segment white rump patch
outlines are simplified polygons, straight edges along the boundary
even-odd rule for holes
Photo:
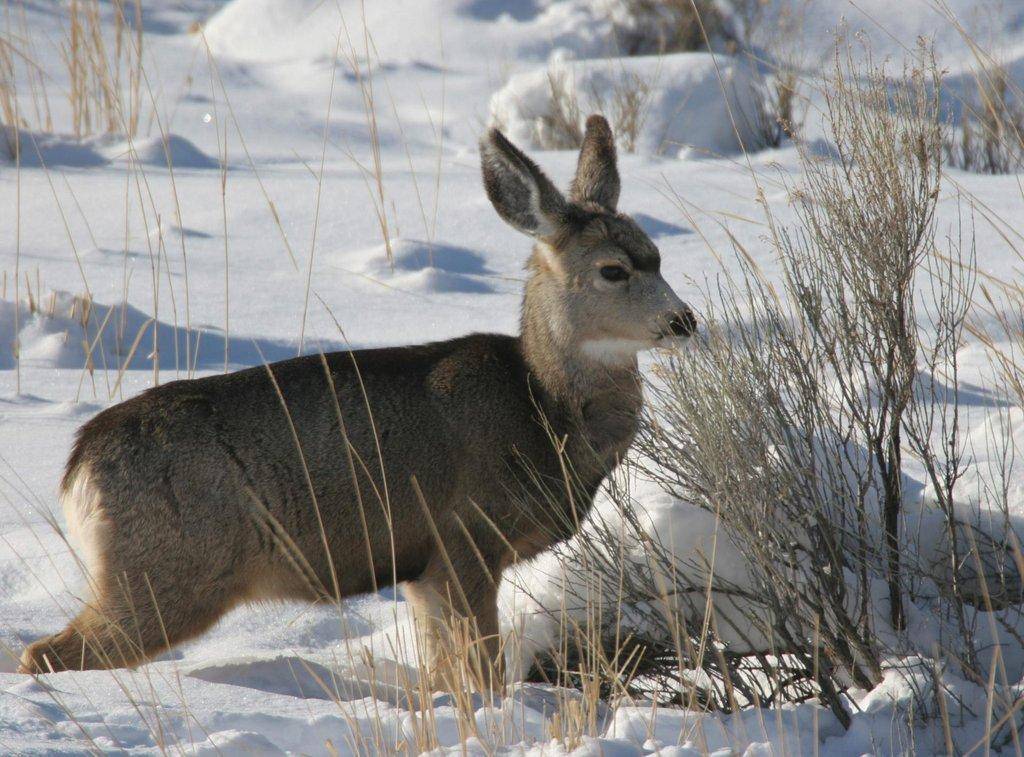
[[[101,568],[101,559],[105,545],[109,526],[102,508],[101,494],[95,483],[87,465],[79,465],[75,472],[69,486],[63,491],[61,498],[69,539],[80,555],[86,569],[86,575],[90,583],[95,581]]]
[[[581,346],[582,353],[591,359],[608,364],[622,363],[629,361],[639,352],[651,348],[652,344],[646,341],[615,338],[597,339],[584,341]]]

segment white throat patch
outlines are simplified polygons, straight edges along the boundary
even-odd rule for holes
[[[625,363],[633,359],[638,352],[651,348],[651,344],[645,341],[616,338],[585,340],[581,345],[581,350],[583,354],[592,359],[607,364],[614,364]]]

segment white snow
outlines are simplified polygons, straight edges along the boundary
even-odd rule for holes
[[[780,271],[766,242],[759,193],[783,222],[794,217],[782,179],[798,181],[798,161],[792,146],[739,157],[737,136],[752,145],[749,116],[756,78],[747,62],[721,52],[618,59],[611,38],[622,5],[605,0],[179,0],[144,3],[146,87],[140,133],[131,141],[105,135],[70,137],[69,82],[55,43],[63,32],[55,4],[24,4],[25,22],[46,65],[53,134],[32,121],[20,133],[20,169],[5,155],[0,173],[0,752],[14,754],[107,752],[213,754],[303,754],[397,752],[562,754],[553,724],[578,713],[577,692],[519,683],[499,702],[472,701],[475,732],[465,732],[452,695],[419,693],[408,609],[399,590],[348,600],[340,607],[283,604],[239,608],[205,635],[134,671],[64,673],[32,678],[13,672],[23,644],[62,627],[86,588],[78,563],[65,540],[57,487],[76,427],[100,410],[160,382],[282,359],[303,351],[432,341],[475,331],[515,332],[529,242],[500,222],[482,191],[475,144],[485,126],[495,120],[520,144],[531,145],[549,105],[549,72],[562,72],[581,100],[581,119],[596,105],[594,97],[640,75],[651,90],[636,153],[621,155],[622,211],[632,214],[662,250],[664,275],[682,298],[700,308],[700,292],[729,262],[734,237],[775,281]],[[595,734],[576,745],[577,754],[888,753],[902,748],[912,683],[932,685],[923,667],[917,683],[893,669],[874,691],[852,693],[860,709],[849,732],[813,701],[723,716],[637,702],[598,712]],[[813,0],[802,7],[795,50],[809,76],[828,63],[833,31],[844,22],[870,39],[877,57],[900,57],[920,33],[936,38],[941,63],[962,85],[973,65],[969,48],[927,0]],[[1024,451],[1024,412],[992,391],[991,367],[977,341],[967,340],[959,376],[968,465],[957,492],[966,509],[994,482],[1004,445]],[[657,535],[685,560],[714,553],[715,575],[742,583],[747,562],[709,515],[639,479],[630,488]],[[503,627],[521,632],[522,653],[552,644],[568,581],[585,581],[548,553],[519,568],[502,586]],[[988,177],[951,171],[939,202],[939,234],[955,233],[959,197],[974,196],[987,216],[1021,218],[1019,176]],[[1024,75],[1024,10],[1009,1],[984,14],[969,0],[948,3],[970,29],[988,33],[1019,85]],[[1006,233],[978,219],[978,270],[1014,281],[1020,266]],[[942,552],[923,474],[907,466],[916,493],[922,562]],[[1018,458],[1007,478],[1013,528],[1024,540],[1024,463]],[[559,186],[567,186],[577,159],[572,152],[532,151]],[[1024,656],[1006,630],[1000,631],[1010,683],[1024,681]],[[956,720],[957,744],[971,746],[984,735],[983,717]],[[944,751],[941,732],[923,725],[913,733],[920,753]],[[934,629],[924,611],[912,618],[919,648],[927,653]],[[977,713],[986,710],[984,688],[951,680]],[[432,709],[437,743],[422,742],[424,709]],[[615,517],[610,498],[600,496],[597,515]],[[768,17],[793,3],[769,2]],[[371,121],[379,137],[380,154],[373,154]],[[23,113],[31,113],[31,99],[21,90]],[[112,34],[112,5],[101,10]]]

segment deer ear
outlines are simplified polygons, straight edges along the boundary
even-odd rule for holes
[[[548,239],[555,235],[564,224],[567,208],[565,199],[538,166],[510,142],[499,130],[491,128],[480,142],[480,149],[483,179],[486,192],[492,204],[502,219],[521,232],[540,239]]]
[[[620,180],[616,162],[616,151],[614,139],[610,126],[604,117],[596,114],[587,118],[585,135],[579,156],[577,170],[570,189],[570,200],[577,203],[596,203],[611,212],[615,212],[620,192]]]

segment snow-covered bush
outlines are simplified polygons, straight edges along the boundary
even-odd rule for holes
[[[545,67],[512,76],[504,87],[492,96],[490,106],[491,120],[515,142],[542,149],[565,149],[579,146],[584,119],[592,112],[602,112],[611,120],[622,150],[655,155],[686,155],[713,156],[761,147],[756,126],[758,87],[749,67],[738,59],[702,53],[686,53],[673,55],[619,59],[572,61],[558,60]]]

